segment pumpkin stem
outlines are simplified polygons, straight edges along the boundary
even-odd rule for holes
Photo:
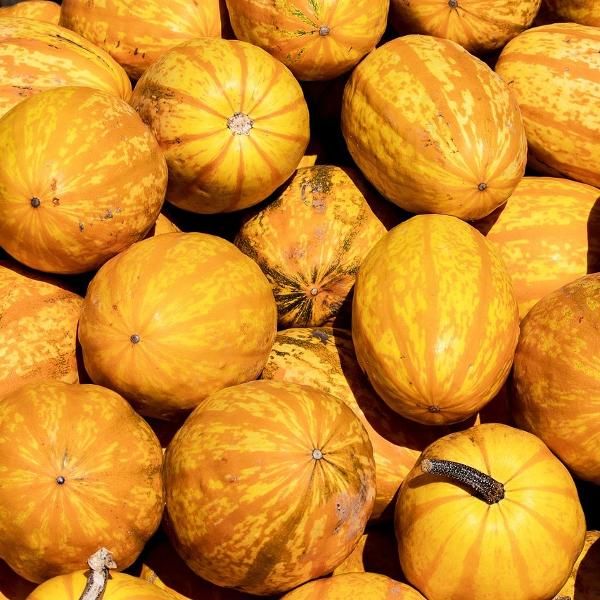
[[[503,484],[497,481],[490,476],[472,467],[459,463],[446,460],[424,458],[421,463],[421,469],[423,472],[435,475],[443,475],[455,481],[462,483],[474,492],[474,494],[490,505],[498,502],[504,498],[505,492]]]
[[[79,599],[80,600],[99,600],[103,595],[109,575],[109,569],[113,569],[118,568],[111,553],[105,548],[101,548],[88,558],[88,564],[90,568],[90,572],[88,576],[86,585]]]

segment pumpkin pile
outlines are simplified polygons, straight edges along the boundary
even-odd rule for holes
[[[597,600],[600,595],[600,7],[596,0],[118,0],[0,0],[0,600],[349,600]]]

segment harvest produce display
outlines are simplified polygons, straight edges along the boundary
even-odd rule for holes
[[[108,0],[0,0],[0,600],[599,600],[600,590],[600,4],[593,0]]]

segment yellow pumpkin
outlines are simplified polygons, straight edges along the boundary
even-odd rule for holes
[[[597,0],[543,0],[543,5],[549,12],[551,16],[551,23],[562,21],[572,22],[584,25],[600,27],[600,5]]]
[[[8,16],[15,17],[22,17],[30,19],[34,19],[58,25],[60,14],[60,5],[55,2],[48,0],[29,0],[25,1],[21,1],[11,6],[6,6],[0,7],[0,17]]]

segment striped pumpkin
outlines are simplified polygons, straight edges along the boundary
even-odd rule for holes
[[[159,0],[145,0],[141,2],[134,0],[62,0],[60,25],[76,32],[109,53],[127,72],[134,79],[138,79],[146,69],[171,48],[185,41],[196,38],[221,36],[221,9],[219,0],[170,0],[166,2]]]
[[[524,173],[526,157],[526,140],[518,107],[506,84],[488,67],[454,42],[423,35],[409,35],[390,41],[374,51],[356,67],[345,88],[342,107],[342,131],[352,157],[366,176],[384,196],[408,211],[416,213],[445,213],[469,220],[486,216],[507,199]]]
[[[597,159],[600,154],[600,112],[597,108],[600,101],[600,32],[598,28],[569,23],[560,23],[533,28],[519,35],[504,48],[496,65],[496,71],[506,82],[518,101],[523,118],[529,149],[529,166],[537,172],[557,177],[568,177],[600,188],[600,167]]]
[[[109,55],[80,36],[56,25],[31,19],[0,16],[0,70],[2,77],[0,84],[0,117],[28,97],[41,91],[57,87],[77,85],[101,90],[128,101],[131,94],[131,84],[125,72]],[[23,5],[31,4],[24,1]]]
[[[12,571],[4,561],[0,560],[0,600],[25,600],[36,586],[35,584],[24,579]]]
[[[396,506],[395,526],[400,562],[407,580],[431,600],[451,598],[531,600],[552,597],[564,584],[583,545],[585,534],[585,519],[573,480],[566,468],[538,438],[526,432],[502,424],[484,424],[441,438],[426,449],[401,488]],[[482,485],[476,492],[474,483],[478,479]]]
[[[132,98],[132,104],[153,131],[165,154],[169,167],[168,201],[181,208],[198,213],[230,212],[256,204],[266,198],[292,174],[302,158],[309,139],[308,110],[299,84],[284,66],[261,49],[244,42],[204,38],[185,43],[168,52],[148,70],[136,85]]]
[[[585,276],[551,293],[534,306],[523,321],[521,334],[515,356],[514,375],[515,392],[512,407],[515,420],[518,425],[540,437],[559,458],[580,478],[600,484],[600,341],[598,333],[600,329],[600,273]]]
[[[600,563],[600,531],[586,531],[584,547],[579,556],[567,581],[553,600],[598,600],[600,597],[600,569],[597,568]]]
[[[358,419],[344,403],[326,393],[306,386],[274,381],[256,381],[224,389],[210,396],[190,415],[167,449],[164,466],[168,520],[175,547],[192,570],[215,584],[261,595],[277,594],[330,572],[348,556],[362,535],[375,499],[375,467],[368,435]]]
[[[591,186],[559,178],[525,177],[521,181],[505,205],[475,225],[490,241],[498,246],[503,259],[511,276],[522,319],[535,303],[551,292],[587,273],[600,271],[600,216],[600,190]]]
[[[41,582],[53,576],[85,568],[88,557],[101,546],[110,548],[119,569],[125,569],[136,559],[146,542],[159,525],[164,502],[161,472],[162,452],[156,436],[142,418],[134,412],[125,400],[113,392],[95,385],[77,385],[48,381],[28,384],[4,397],[0,403],[0,556],[18,574],[32,582]]]
[[[30,19],[34,19],[58,25],[60,14],[60,5],[50,0],[30,0],[19,2],[11,6],[6,6],[0,7],[0,17],[8,16],[15,17],[22,17]]]
[[[237,38],[262,47],[283,63],[301,80],[315,80],[332,79],[351,69],[376,46],[385,31],[390,0],[312,0],[308,2],[301,0],[280,1],[264,0],[226,0],[233,29]]]
[[[570,0],[543,0],[544,7],[551,13],[553,18],[552,22],[563,21],[578,23],[583,25],[600,27],[600,3],[596,0],[580,0],[576,1]]]
[[[439,215],[420,215],[412,218],[393,229],[374,247],[361,266],[355,287],[352,318],[352,333],[358,360],[378,395],[394,410],[405,417],[422,423],[435,424],[460,422],[477,412],[499,391],[510,370],[519,330],[518,310],[509,276],[499,254],[476,229],[454,217]]]

